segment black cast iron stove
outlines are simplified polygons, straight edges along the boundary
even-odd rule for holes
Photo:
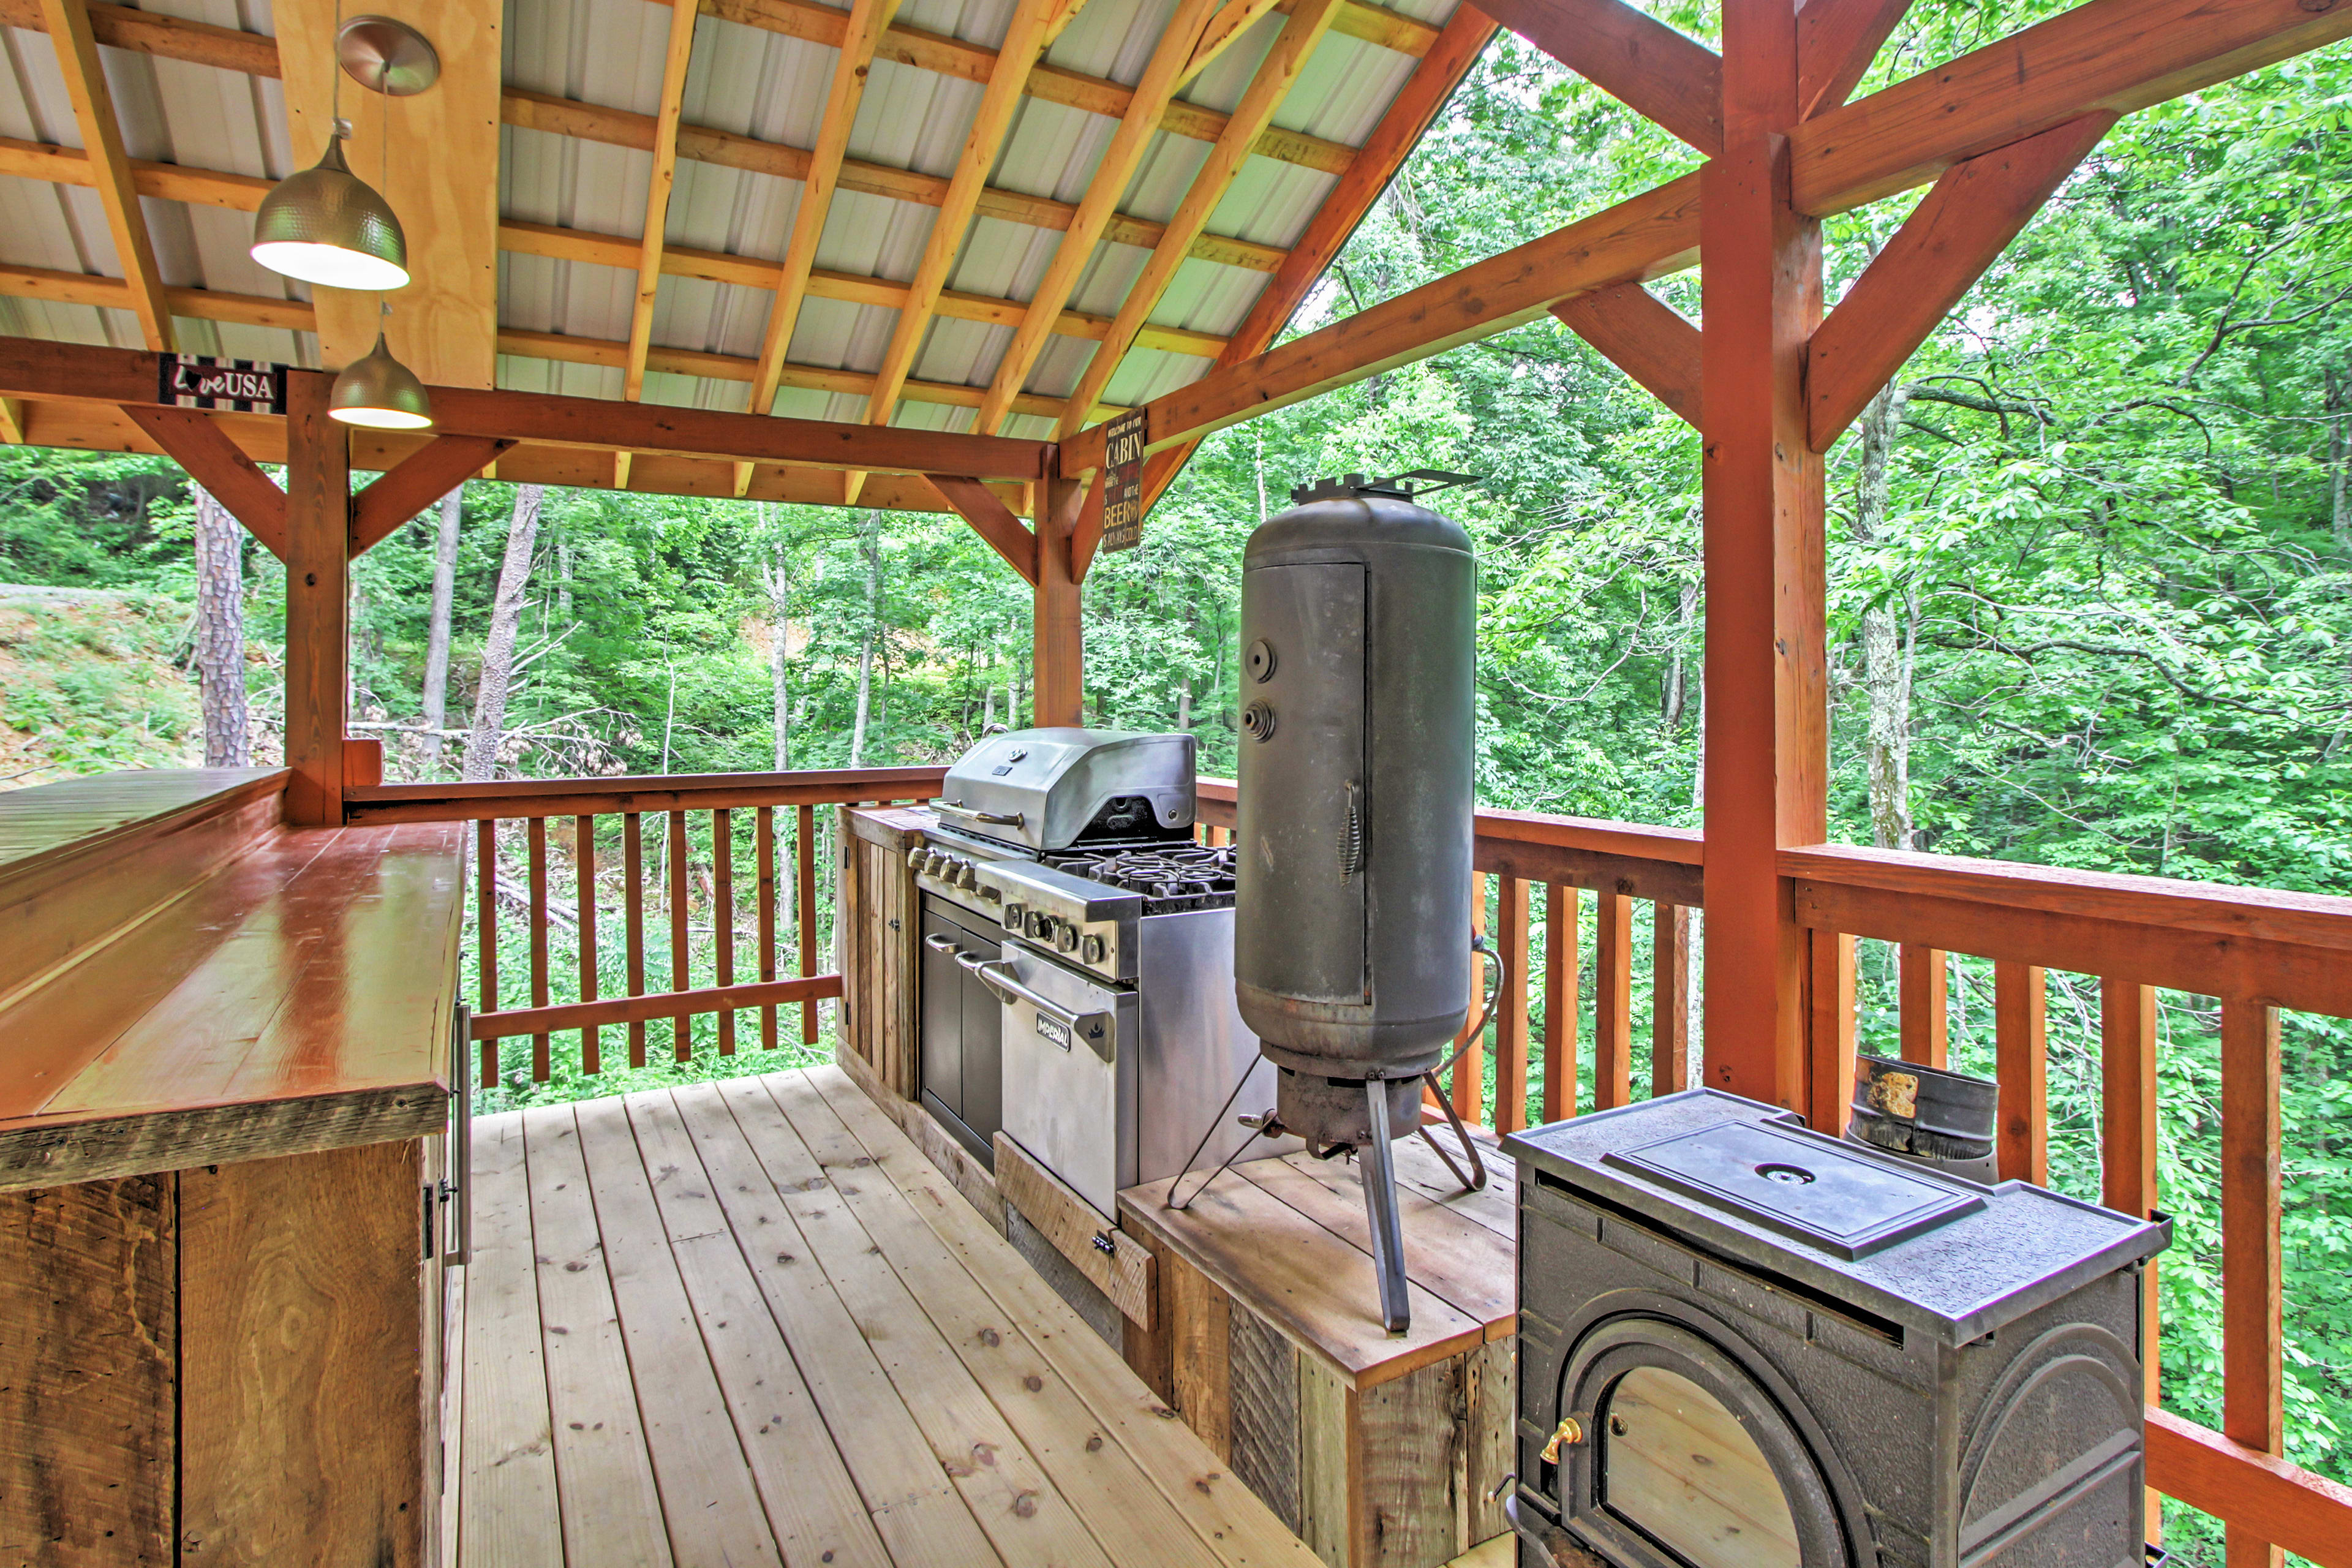
[[[1521,1568],[1591,1561],[1629,1568],[2137,1568],[2144,1560],[2141,1267],[2168,1241],[2168,1221],[2144,1222],[2014,1181],[1989,1187],[1809,1131],[1789,1112],[1703,1089],[1548,1126],[1504,1141],[1519,1170],[1518,1523]]]

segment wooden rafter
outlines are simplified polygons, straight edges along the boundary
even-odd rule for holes
[[[1723,146],[1721,61],[1713,51],[1621,0],[1489,0],[1482,7],[1496,20],[1709,157],[1719,154]]]
[[[1093,173],[1089,186],[996,370],[974,426],[982,433],[994,433],[1012,407],[1034,363],[1150,145],[1166,101],[1178,89],[1180,75],[1195,52],[1198,31],[1210,16],[1216,0],[1181,0],[1138,83],[1130,107]]]
[[[1240,170],[1257,134],[1263,131],[1332,22],[1335,0],[1297,0],[1288,21],[1234,110],[1225,136],[1213,148],[1168,226],[1168,233],[1137,276],[1108,333],[1087,364],[1062,416],[1059,434],[1066,438],[1083,425],[1149,315],[1175,275],[1194,236],[1202,231]]]
[[[26,414],[22,400],[0,397],[0,444],[23,444],[26,439]]]
[[[1580,296],[1554,307],[1552,312],[1596,350],[1686,422],[1696,426],[1700,421],[1700,331],[1637,282],[1625,282]]]
[[[1349,168],[1328,195],[1216,363],[1222,368],[1263,353],[1285,327],[1397,172],[1496,31],[1497,25],[1481,10],[1461,4],[1434,45],[1373,128]],[[1198,442],[1193,437],[1150,456],[1143,475],[1143,505],[1148,510],[1171,483]],[[1077,558],[1091,560],[1091,540]]]
[[[632,313],[624,382],[624,396],[633,402],[641,398],[666,238],[667,217],[676,180],[678,129],[698,9],[698,0],[681,0],[673,5],[665,58]]]
[[[1253,25],[1276,9],[1275,0],[1226,0],[1209,18],[1179,69],[1171,91],[1181,91],[1236,42]],[[1168,31],[1171,36],[1181,30],[1172,17]],[[1138,101],[1142,98],[1142,86],[1139,82]]]
[[[876,46],[895,14],[898,0],[854,0],[831,81],[815,148],[812,151],[764,333],[749,405],[753,414],[770,414],[843,163]],[[739,465],[734,478],[738,495],[747,492],[752,477],[750,465]]]
[[[1868,70],[1882,46],[1907,10],[1911,0],[1807,0],[1799,13],[1799,117],[1803,118],[1840,107]]]
[[[866,414],[868,424],[887,425],[895,414],[900,391],[930,324],[933,307],[961,247],[987,174],[998,159],[1028,78],[1041,54],[1045,30],[1062,0],[1016,0],[997,63],[971,123],[947,195],[935,220],[880,364]],[[845,477],[845,504],[856,504],[865,476],[854,471]]]
[[[1037,581],[1037,542],[1034,534],[997,495],[976,479],[933,475],[929,479],[944,502],[968,523],[1033,588]]]
[[[350,532],[350,556],[356,558],[497,459],[499,454],[518,444],[513,440],[491,437],[439,435],[390,469],[354,498]]]
[[[122,411],[282,562],[289,557],[287,496],[207,414],[195,410],[154,405],[126,404]]]
[[[1823,452],[1862,411],[2120,117],[2101,110],[2000,150],[1956,163],[1943,174],[1811,339],[1806,364],[1811,449]]]
[[[39,0],[41,15],[50,34],[118,258],[129,289],[129,300],[149,348],[168,351],[175,346],[173,325],[159,270],[84,0]]]

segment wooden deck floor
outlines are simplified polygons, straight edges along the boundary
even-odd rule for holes
[[[1277,1564],[1315,1568],[1317,1561],[1068,1309],[845,1077],[825,1068],[486,1118],[475,1124],[474,1256],[453,1289],[452,1484],[444,1555],[470,1568],[658,1564],[1126,1568]]]

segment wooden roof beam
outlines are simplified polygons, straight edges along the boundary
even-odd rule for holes
[[[439,435],[397,464],[354,498],[350,531],[349,555],[355,559],[473,476],[493,464],[501,453],[518,444],[514,440],[483,436]]]
[[[1721,59],[1711,50],[1621,0],[1486,0],[1481,7],[1496,20],[1710,158],[1721,154],[1723,86]]]
[[[2352,5],[2310,13],[2296,0],[2093,0],[2034,27],[1796,126],[1789,140],[1796,206],[1815,216],[1840,212],[1935,178],[1952,164],[2098,110],[2126,112],[2352,35]],[[1689,175],[1251,359],[1223,367],[1150,404],[1149,447],[1156,452],[1268,410],[1519,325],[1569,297],[1618,282],[1647,280],[1696,263],[1696,175]],[[1090,429],[1063,439],[1062,472],[1078,474],[1100,464],[1101,434]]]
[[[1181,63],[1170,94],[1181,91],[1260,19],[1275,11],[1276,0],[1225,0],[1200,30],[1199,37]],[[1179,32],[1176,17],[1171,17],[1168,37]],[[1138,83],[1136,103],[1142,100],[1142,83]]]
[[[23,444],[26,439],[26,414],[23,400],[0,397],[0,444]]]
[[[1807,387],[1811,449],[1824,452],[1870,402],[2120,117],[2113,110],[2099,110],[2002,149],[1956,163],[1942,176],[1814,332],[1808,346]]]
[[[1625,282],[1584,294],[1552,307],[1553,314],[1685,422],[1696,427],[1700,424],[1701,340],[1699,329],[1637,282]]]
[[[749,406],[755,415],[771,414],[782,372],[846,150],[851,131],[870,69],[874,49],[896,12],[898,0],[855,0],[843,37],[819,130],[787,242],[775,299],[771,306]],[[737,494],[746,493],[753,479],[750,465],[739,465],[734,475]]]
[[[1325,199],[1218,359],[1220,369],[1261,353],[1280,333],[1382,193],[1498,28],[1483,11],[1463,3],[1370,134],[1353,163]],[[1142,480],[1142,503],[1147,511],[1172,481],[1198,443],[1193,437],[1153,454],[1147,459]],[[1076,561],[1091,561],[1094,541],[1084,537],[1088,522],[1082,519]],[[1097,507],[1091,526],[1100,526]]]
[[[1805,0],[1798,15],[1799,117],[1806,118],[1841,106],[1873,64],[1880,49],[1908,8],[1910,0]]]
[[[84,0],[39,0],[40,11],[54,47],[121,268],[129,287],[129,301],[149,348],[168,351],[175,346],[173,325],[160,273]]]
[[[698,0],[679,0],[673,6],[665,55],[647,193],[625,369],[624,396],[631,402],[641,399],[666,237],[667,216],[676,180],[678,131],[683,109],[683,94],[698,14]]]
[[[1332,22],[1336,0],[1300,0],[1234,111],[1225,135],[1213,148],[1168,226],[1168,232],[1130,287],[1110,331],[1087,365],[1062,416],[1059,434],[1066,439],[1083,424],[1180,267],[1194,237],[1202,230],[1247,157],[1250,145],[1263,131]]]
[[[205,412],[149,403],[122,404],[121,411],[209,492],[282,563],[288,559],[289,538],[287,496]]]
[[[967,478],[933,475],[929,479],[946,505],[961,517],[1027,584],[1035,586],[1038,570],[1036,536],[995,493],[977,480]]]
[[[934,305],[961,251],[987,174],[999,158],[1029,75],[1042,53],[1046,27],[1066,0],[1017,0],[992,72],[968,132],[950,188],[933,225],[880,363],[865,417],[869,424],[888,425],[895,415],[899,394],[930,324]],[[845,477],[845,503],[855,505],[865,476],[854,470]]]
[[[1202,27],[1210,21],[1216,0],[1181,0],[1139,81],[1129,109],[1092,174],[1088,188],[998,364],[973,427],[983,433],[994,433],[1013,404],[1069,299],[1152,139],[1166,102],[1179,89],[1182,71],[1197,55]],[[1227,11],[1249,0],[1228,0]]]

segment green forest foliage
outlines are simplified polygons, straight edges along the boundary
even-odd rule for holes
[[[1919,849],[2352,894],[2352,55],[2341,46],[2125,120],[1900,374],[1877,490],[1852,433],[1830,455],[1833,838],[1872,843],[1865,622],[1888,628],[1910,745],[1904,807]],[[1549,319],[1227,431],[1207,442],[1150,518],[1139,550],[1098,560],[1085,587],[1087,718],[1111,727],[1195,729],[1206,773],[1230,773],[1234,742],[1239,555],[1251,529],[1315,475],[1437,467],[1486,476],[1444,501],[1482,551],[1479,793],[1491,805],[1666,824],[1696,824],[1704,621],[1696,437]],[[549,496],[514,706],[517,772],[691,772],[773,765],[772,579],[782,583],[793,766],[942,761],[1027,700],[1027,593],[959,521],[581,492]],[[1382,300],[1695,166],[1688,150],[1504,35],[1298,316],[1303,331]],[[2304,1465],[2352,1479],[2351,1043],[2335,1019],[2284,1020],[2289,1451]],[[186,592],[185,499],[154,460],[0,449],[0,579]],[[2164,1263],[2166,1403],[2219,1422],[2218,1007],[2210,998],[2167,994],[2162,1032],[2164,1202],[2178,1228]],[[421,519],[358,564],[357,686],[363,714],[392,723],[417,713],[433,533]],[[2099,1107],[2095,983],[2051,976],[2053,1184],[2095,1197]],[[511,501],[504,486],[468,489],[449,723],[462,728]],[[2009,32],[2054,5],[1919,6],[1862,90]],[[1916,194],[1835,219],[1825,237],[1832,302],[1897,226]],[[1989,969],[1952,962],[1954,1065],[1991,1071]],[[1894,1050],[1892,957],[1864,943],[1864,1039]],[[277,637],[274,563],[250,552],[254,639]],[[873,650],[868,729],[854,736],[861,652]],[[2184,1510],[2176,1543],[2192,1563],[2216,1549]],[[504,1105],[545,1093],[520,1080],[509,1041]],[[1654,286],[1696,317],[1695,275]],[[1699,6],[1658,9],[1705,37]],[[617,1080],[569,1079],[557,1093],[607,1092]],[[418,762],[394,731],[394,776]]]

